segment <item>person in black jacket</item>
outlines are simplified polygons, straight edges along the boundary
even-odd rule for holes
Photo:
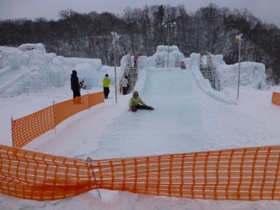
[[[73,70],[71,76],[71,88],[73,92],[73,98],[79,97],[81,96],[80,91],[80,89],[79,80],[77,76],[77,71],[75,70]]]

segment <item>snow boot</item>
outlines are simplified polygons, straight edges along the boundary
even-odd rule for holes
[[[154,110],[153,106],[152,108],[151,106],[150,110]]]
[[[138,109],[134,106],[131,107],[132,112],[136,112],[137,110]]]

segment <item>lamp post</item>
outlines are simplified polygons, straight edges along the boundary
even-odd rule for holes
[[[111,32],[111,33],[113,36],[113,41],[112,41],[114,53],[114,75],[115,79],[114,77],[115,85],[115,103],[117,103],[117,83],[116,68],[116,43],[120,40],[121,36],[117,36],[119,35],[115,32]]]
[[[171,24],[171,22],[167,22],[167,27],[168,33],[167,31],[168,35],[167,33],[168,37],[168,48],[167,63],[167,67],[169,67],[169,52],[170,38],[170,32],[169,31],[171,25],[171,27],[176,26],[176,22],[172,22]]]
[[[116,73],[116,48],[114,43],[114,73],[115,87],[115,103],[117,103],[117,88]]]
[[[168,52],[167,65],[167,69],[169,66],[169,42],[170,44],[169,37],[169,24],[171,23],[167,23],[168,37]]]
[[[114,65],[115,69],[114,67],[115,71],[115,100],[116,104],[118,100],[117,97],[117,92],[118,94],[117,87],[117,71],[116,56],[116,44],[121,40],[122,36],[120,36],[115,32],[111,32],[111,33],[113,36],[113,40],[112,42],[114,50]]]
[[[241,47],[242,35],[244,34],[239,34],[239,35],[235,37],[235,42],[239,44],[239,59],[238,57],[239,64],[238,77],[238,81],[237,96],[237,101],[239,98],[239,94],[240,78],[240,73],[241,63],[240,65],[241,57]]]

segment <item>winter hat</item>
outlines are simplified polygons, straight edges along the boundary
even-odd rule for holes
[[[105,77],[108,77],[108,74],[105,74]]]
[[[78,71],[74,70],[71,72],[76,75],[78,73],[76,72]]]

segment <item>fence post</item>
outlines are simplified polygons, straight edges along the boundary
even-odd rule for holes
[[[90,102],[89,91],[87,91],[88,99],[88,104],[89,114],[90,112],[90,107],[91,109]]]
[[[53,113],[54,119],[53,117],[54,129],[56,135],[56,126],[55,113],[55,102],[53,99],[52,103],[53,101]]]
[[[91,167],[92,172],[94,179],[96,183],[98,194],[100,198],[101,200],[102,198],[101,197],[97,183],[96,177],[94,171],[92,164],[92,160],[89,156],[87,159],[87,160]]]
[[[29,96],[30,86],[27,86],[26,88],[27,96]]]
[[[13,131],[13,117],[11,117],[11,125],[12,139],[12,144],[14,148],[14,144]]]

